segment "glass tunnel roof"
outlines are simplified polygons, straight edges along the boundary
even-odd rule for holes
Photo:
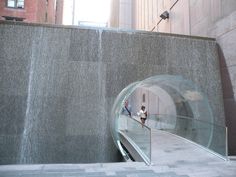
[[[142,81],[132,83],[122,90],[115,100],[111,113],[111,129],[113,138],[116,145],[121,151],[120,139],[119,130],[119,120],[121,115],[121,111],[124,105],[125,101],[129,99],[129,98],[136,89],[141,88],[149,91],[155,94],[158,94],[158,90],[161,90],[167,94],[172,99],[175,110],[175,114],[169,115],[167,114],[163,116],[167,119],[173,119],[172,123],[175,124],[175,131],[177,128],[180,129],[184,127],[179,125],[178,119],[182,118],[200,121],[212,125],[215,123],[213,118],[211,109],[209,105],[207,97],[201,91],[192,81],[185,79],[181,76],[165,75],[158,75],[156,76],[150,77]],[[207,147],[211,145],[213,133],[213,126],[209,126],[203,133],[196,131],[195,133],[198,140],[200,136],[206,137],[200,141],[200,145]]]

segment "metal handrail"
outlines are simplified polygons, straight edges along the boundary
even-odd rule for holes
[[[151,115],[155,115],[159,116],[157,115],[164,116],[171,116],[184,119],[192,120],[202,122],[213,125],[225,128],[227,128],[227,126],[220,125],[210,122],[203,120],[193,118],[195,117],[190,117],[178,115],[164,114],[148,114]]]
[[[143,124],[139,121],[132,117],[127,116],[127,117],[132,119],[137,122],[141,125],[145,127],[151,131],[151,128],[144,124]]]
[[[196,143],[195,142],[190,140],[190,142],[193,142],[201,147],[202,147],[212,153],[225,160],[228,160],[228,130],[227,126],[218,125],[213,123],[209,122],[203,120],[195,119],[192,117],[183,116],[177,115],[159,114],[148,114],[150,115],[154,115],[158,117],[159,116],[173,116],[177,118],[178,119],[184,119],[192,121],[197,121],[202,122],[206,124],[209,124],[211,126],[215,126],[215,127],[217,126],[221,128],[225,129],[225,156],[215,151],[205,147],[200,144]],[[156,120],[154,119],[154,121],[158,121]],[[187,139],[184,137],[183,137],[183,138]]]

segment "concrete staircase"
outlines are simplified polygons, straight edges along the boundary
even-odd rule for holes
[[[147,166],[143,163],[139,162],[130,162],[126,163],[110,163],[88,164],[59,164],[37,165],[6,165],[0,166],[0,177],[107,177],[105,176],[114,177],[189,177],[186,175],[178,175],[174,172],[170,170],[167,166],[161,166],[157,169],[153,171],[152,167]]]

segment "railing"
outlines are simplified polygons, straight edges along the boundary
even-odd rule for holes
[[[215,154],[227,160],[228,158],[228,152],[227,127],[222,126],[211,123],[201,120],[189,117],[184,116],[170,115],[149,115],[147,125],[152,128],[159,129],[175,134],[191,141],[206,148]]]
[[[139,121],[138,121],[135,119],[128,116],[122,115],[120,115],[119,121],[118,126],[119,124],[118,130],[125,136],[135,149],[142,158],[145,163],[149,165],[151,164],[151,130],[148,126],[144,125]]]

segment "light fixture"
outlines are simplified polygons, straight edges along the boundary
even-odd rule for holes
[[[169,12],[168,11],[164,11],[160,16],[163,20],[164,18],[164,20],[169,18]]]

